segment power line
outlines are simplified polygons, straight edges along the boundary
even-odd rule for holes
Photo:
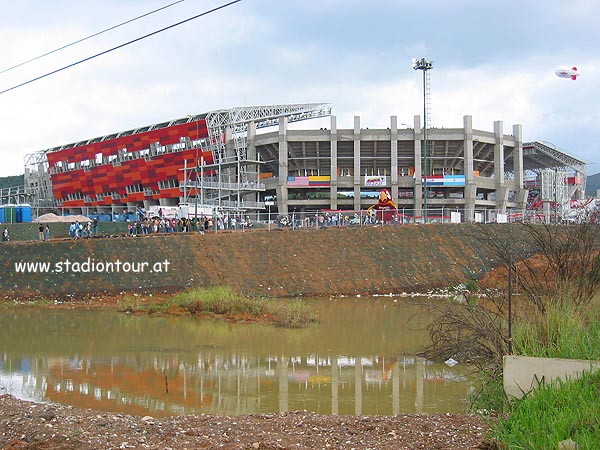
[[[80,39],[48,52],[0,71],[0,74],[4,73],[54,53],[102,34],[127,24],[165,9],[176,4],[177,4],[182,2],[186,0],[179,0],[172,3],[144,14],[111,27],[101,31]]]
[[[179,22],[153,32],[130,41],[120,45],[96,54],[48,73],[35,78],[7,89],[0,91],[0,95],[39,80],[77,65],[108,53],[144,39],[193,20],[225,8],[243,0],[234,0],[230,2],[214,8]]]

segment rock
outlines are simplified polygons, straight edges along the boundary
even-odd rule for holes
[[[576,442],[570,439],[567,439],[560,442],[559,442],[558,446],[558,450],[576,450],[579,448]]]
[[[50,421],[55,418],[56,415],[53,410],[48,409],[39,415],[39,418],[41,418],[47,421]]]

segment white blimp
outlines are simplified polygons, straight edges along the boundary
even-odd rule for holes
[[[555,73],[558,77],[565,78],[569,78],[575,81],[580,74],[580,73],[577,72],[577,67],[573,67],[570,69],[564,68],[560,68],[555,71]]]

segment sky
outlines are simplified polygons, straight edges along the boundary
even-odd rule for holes
[[[387,128],[393,115],[399,123],[412,124],[414,115],[423,115],[423,73],[412,69],[412,58],[425,58],[435,63],[431,73],[431,126],[448,128],[462,127],[464,115],[472,115],[475,130],[493,131],[493,121],[503,121],[505,134],[511,134],[513,124],[522,124],[523,140],[542,140],[587,163],[587,174],[600,173],[600,38],[600,0],[541,1],[533,0],[244,0],[12,90],[0,94],[0,177],[23,174],[25,155],[58,146],[173,119],[230,107],[302,103],[331,103],[339,128],[352,128],[355,115],[361,116],[361,127]],[[0,27],[0,92],[225,4],[230,0],[185,0],[133,22],[7,71],[13,66],[172,3],[177,0],[2,0]],[[576,81],[555,76],[556,68],[576,66],[581,74]],[[328,126],[329,120],[302,122],[304,129]]]

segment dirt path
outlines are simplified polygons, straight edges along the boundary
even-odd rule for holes
[[[473,415],[438,414],[434,415],[365,416],[323,416],[302,411],[279,414],[263,414],[225,417],[208,415],[178,416],[160,419],[103,413],[69,407],[23,402],[11,396],[0,396],[0,445],[2,449],[76,450],[97,449],[265,449],[426,449],[465,450],[485,448],[487,426],[481,419]]]

